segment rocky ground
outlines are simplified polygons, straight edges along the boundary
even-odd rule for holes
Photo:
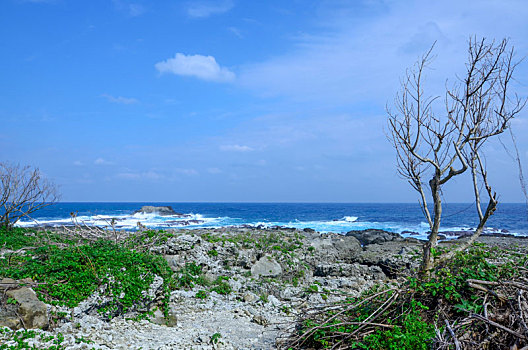
[[[95,295],[74,309],[50,306],[39,301],[31,289],[31,281],[26,281],[27,287],[19,288],[20,281],[5,279],[0,282],[0,293],[9,293],[10,298],[16,298],[16,293],[23,294],[24,302],[0,308],[0,325],[16,328],[21,318],[26,328],[49,328],[45,331],[39,330],[25,341],[39,348],[47,348],[58,344],[69,349],[273,349],[282,335],[286,335],[297,314],[305,308],[336,301],[348,296],[356,296],[376,284],[392,282],[417,266],[422,242],[379,230],[353,231],[346,235],[320,234],[312,230],[231,228],[171,231],[165,242],[150,247],[151,251],[164,257],[175,273],[180,274],[192,264],[201,268],[199,279],[206,281],[220,281],[215,288],[199,282],[171,293],[169,307],[169,318],[165,318],[156,307],[152,308],[151,322],[128,320],[132,315],[123,315],[107,321],[96,313],[88,312],[100,301]],[[528,245],[528,240],[511,237],[482,237],[481,241],[493,245]],[[56,324],[47,324],[42,315],[61,312],[68,316]],[[8,346],[16,344],[12,331],[0,332],[0,343]]]

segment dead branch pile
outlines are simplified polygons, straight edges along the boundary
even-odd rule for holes
[[[136,231],[129,231],[116,228],[116,220],[112,218],[113,219],[98,218],[106,223],[100,226],[88,225],[77,217],[77,213],[70,213],[72,225],[55,228],[54,231],[64,237],[85,241],[94,242],[100,240],[112,241],[116,244],[130,247],[142,251],[147,251],[151,248],[161,243],[165,236],[154,234],[153,230],[147,228],[138,221]],[[48,234],[48,230],[44,229],[44,233]]]
[[[483,279],[457,277],[460,284],[455,283],[453,277],[442,279],[440,270],[428,281],[415,280],[414,284],[408,280],[400,282],[398,286],[370,291],[360,298],[349,298],[344,301],[304,310],[299,314],[295,329],[280,346],[284,349],[385,349],[382,344],[375,347],[365,347],[365,340],[370,336],[385,333],[389,337],[418,337],[420,332],[431,334],[424,339],[425,344],[418,349],[452,350],[488,349],[528,350],[528,259],[525,251],[490,250],[486,262],[492,262],[488,266],[488,270],[482,270]],[[456,300],[445,293],[437,294],[440,285],[447,290],[453,290],[449,286],[457,286],[458,290],[452,292],[460,296]],[[447,264],[443,269],[452,268],[447,275],[454,276],[456,269]],[[460,264],[455,267],[474,269],[475,266]],[[473,253],[465,252],[467,256]]]
[[[315,307],[304,310],[300,315],[296,334],[287,339],[281,346],[285,349],[310,349],[318,347],[316,343],[326,344],[329,349],[348,349],[353,341],[361,340],[365,335],[370,334],[378,329],[395,327],[385,322],[396,308],[395,304],[401,296],[403,291],[396,288],[390,288],[375,293],[362,299],[351,298],[339,303],[322,307]],[[365,308],[374,309],[367,317],[359,321],[359,317]]]
[[[475,289],[475,293],[483,298],[481,312],[466,310],[466,316],[453,319],[444,318],[445,328],[437,330],[437,336],[434,341],[435,349],[497,349],[528,350],[528,281],[526,275],[515,281],[488,281],[471,279],[467,280],[468,286]]]

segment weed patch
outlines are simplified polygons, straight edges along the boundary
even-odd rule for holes
[[[528,284],[520,281],[528,281],[527,265],[528,257],[519,251],[477,246],[458,254],[450,261],[437,267],[430,277],[424,280],[412,277],[394,287],[374,287],[358,298],[347,298],[338,303],[333,303],[325,307],[306,311],[298,320],[297,330],[285,344],[285,349],[314,349],[341,348],[382,350],[387,349],[455,349],[458,345],[465,349],[500,349],[505,344],[524,344],[526,326],[522,321],[522,315],[527,313],[526,299],[521,292],[528,289]],[[307,288],[307,292],[315,293],[319,290],[315,284]],[[488,318],[493,313],[494,322]]]
[[[166,262],[162,257],[143,252],[138,252],[107,241],[97,241],[89,244],[76,245],[72,244],[62,244],[61,247],[51,244],[45,244],[25,253],[0,260],[0,275],[17,279],[31,278],[39,284],[34,288],[41,300],[54,305],[76,306],[103,285],[107,286],[105,293],[111,298],[111,302],[99,311],[110,317],[128,311],[137,301],[145,298],[145,293],[153,281],[155,276],[163,277],[163,288],[167,302],[170,289],[172,272]],[[10,239],[12,246],[28,241],[27,232],[16,230]]]

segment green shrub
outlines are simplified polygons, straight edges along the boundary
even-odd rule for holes
[[[11,341],[15,343],[14,345],[0,344],[0,350],[10,350],[33,349],[37,349],[34,345],[30,346],[28,343],[28,339],[36,339],[46,343],[50,342],[54,345],[47,347],[39,347],[38,349],[47,350],[61,350],[66,348],[62,344],[64,341],[64,335],[60,332],[53,336],[46,336],[33,330],[23,330],[13,331],[7,328],[0,328],[0,335],[7,336],[7,341]],[[84,341],[88,343],[93,341],[88,340],[83,338]]]
[[[220,333],[215,333],[211,336],[210,343],[212,344],[216,344],[220,341],[221,335]]]
[[[201,266],[197,265],[193,262],[189,263],[186,263],[184,267],[178,271],[176,279],[177,281],[177,287],[182,288],[186,288],[191,289],[195,284],[202,285],[207,285],[208,283],[203,274]]]
[[[217,250],[213,249],[210,250],[206,253],[211,257],[215,257],[219,255],[217,254],[219,254]]]
[[[232,289],[230,285],[225,281],[230,278],[224,276],[219,276],[213,283],[214,286],[211,289],[211,291],[214,291],[219,294],[223,295],[227,295],[231,293]]]
[[[374,286],[360,297],[347,298],[341,307],[335,304],[319,313],[308,316],[298,326],[298,334],[303,340],[303,346],[316,349],[331,348],[341,341],[347,342],[347,335],[357,331],[355,341],[345,344],[353,349],[393,350],[400,349],[430,349],[435,335],[435,323],[443,325],[439,318],[455,319],[467,316],[468,311],[477,313],[482,311],[484,293],[477,293],[468,283],[468,279],[489,281],[516,280],[521,274],[516,266],[527,266],[528,256],[521,251],[485,247],[478,245],[456,255],[453,259],[436,267],[425,281],[412,276],[398,287],[399,293],[395,295],[395,290],[382,286]],[[362,322],[380,310],[373,322],[387,326],[377,326],[371,325],[358,331],[359,327],[366,325]],[[318,292],[318,286],[314,284],[307,288],[306,292]],[[347,304],[354,307],[347,310]]]
[[[419,294],[421,298],[435,300],[441,298],[445,301],[453,305],[457,305],[460,310],[479,311],[482,306],[482,302],[481,297],[477,296],[474,289],[470,288],[467,282],[468,279],[475,279],[495,282],[500,279],[514,279],[516,275],[516,271],[513,266],[518,259],[509,252],[496,248],[485,248],[478,244],[464,252],[460,252],[451,260],[437,267],[433,274],[426,280],[422,281],[415,277],[408,278],[408,283],[409,287],[415,290]],[[490,262],[493,259],[497,259],[502,257],[506,257],[501,264],[497,264]]]
[[[18,250],[22,248],[29,248],[42,245],[51,242],[58,243],[73,244],[78,242],[81,240],[76,240],[65,237],[53,232],[47,231],[38,231],[34,229],[22,228],[15,227],[11,228],[0,227],[0,247],[1,247],[13,250]]]
[[[379,330],[372,334],[365,337],[363,341],[353,344],[361,349],[384,350],[400,350],[405,349],[422,350],[426,350],[430,349],[432,340],[435,336],[435,329],[434,325],[424,322],[420,314],[420,309],[428,309],[424,305],[417,301],[412,300],[410,312],[404,315],[401,319],[394,322],[394,328],[386,330]]]
[[[46,302],[57,305],[65,305],[69,307],[76,307],[80,301],[85,299],[102,285],[108,285],[106,292],[113,300],[101,311],[109,315],[125,312],[139,300],[143,298],[143,294],[153,281],[155,275],[162,277],[164,281],[163,288],[167,299],[172,272],[166,262],[162,257],[146,253],[137,252],[114,244],[107,241],[98,241],[90,244],[60,248],[54,245],[45,245],[23,255],[10,259],[0,259],[0,275],[17,279],[30,278],[41,283],[35,289],[39,297]]]
[[[197,292],[195,296],[197,298],[203,300],[207,298],[207,292],[205,290],[201,290]]]

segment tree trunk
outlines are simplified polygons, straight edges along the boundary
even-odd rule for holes
[[[429,276],[430,272],[434,265],[434,259],[433,250],[437,245],[438,235],[440,224],[442,211],[442,207],[440,193],[440,174],[437,169],[433,178],[429,182],[433,199],[434,207],[434,212],[433,223],[427,243],[423,246],[423,257],[419,272],[421,279]]]

